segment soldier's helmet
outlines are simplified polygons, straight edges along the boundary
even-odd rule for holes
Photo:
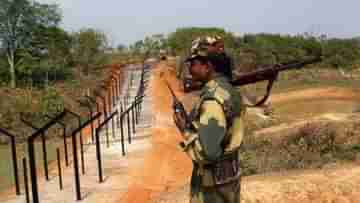
[[[192,79],[192,77],[189,69],[191,65],[190,64],[195,58],[202,57],[208,57],[208,48],[209,44],[206,39],[207,38],[201,37],[203,38],[196,38],[196,39],[192,41],[192,45],[190,51],[190,55],[186,58],[185,63],[185,72],[183,80],[184,90],[184,92],[188,92],[200,89],[201,87],[201,83],[195,82]]]
[[[190,56],[187,57],[186,62],[188,62],[198,57],[207,57],[208,55],[208,48],[210,44],[209,45],[208,41],[206,37],[204,38],[196,38],[196,39],[192,41],[192,44],[190,52]]]
[[[195,58],[199,56],[203,56],[204,57],[209,56],[210,52],[211,52],[209,48],[219,42],[223,42],[223,38],[221,36],[217,35],[213,36],[211,36],[199,37],[192,41],[192,44],[190,52],[190,56],[189,56],[187,61]]]
[[[219,36],[211,37],[212,36],[207,36],[203,38],[198,38],[193,41],[190,55],[186,60],[185,62],[190,62],[196,58],[199,57],[207,58],[211,63],[214,67],[215,71],[224,75],[231,79],[232,77],[231,63],[228,58],[223,52],[219,52],[209,47],[213,45],[218,42],[222,42],[223,39]],[[189,63],[187,67],[188,69],[189,67]]]
[[[196,38],[196,39],[192,41],[192,44],[190,52],[190,56],[187,58],[186,62],[188,62],[197,57],[199,57],[199,56],[212,58],[218,54],[213,52],[217,52],[212,49],[212,48],[215,44],[219,42],[223,42],[223,38],[221,36],[217,35],[213,36],[208,36]]]
[[[219,42],[223,42],[223,38],[221,36],[217,35],[213,36],[208,36],[207,35],[206,40],[209,45],[213,45]]]

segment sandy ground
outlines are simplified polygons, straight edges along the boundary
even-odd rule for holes
[[[316,88],[298,91],[284,93],[276,94],[270,96],[270,101],[271,103],[275,103],[288,102],[301,99],[303,100],[308,99],[335,99],[348,100],[352,100],[356,98],[359,98],[359,95],[355,93],[356,92],[349,89],[336,87],[329,87],[327,88]]]

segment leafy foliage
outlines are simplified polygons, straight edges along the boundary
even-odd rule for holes
[[[73,49],[74,53],[73,54],[75,61],[78,64],[82,67],[82,72],[88,74],[92,70],[102,64],[103,64],[106,59],[105,51],[107,47],[107,39],[105,34],[100,31],[90,28],[86,28],[88,29],[83,29],[78,32],[74,34]]]
[[[14,89],[16,85],[16,75],[17,67],[24,64],[24,59],[34,59],[37,57],[31,55],[31,54],[36,46],[33,45],[34,39],[38,27],[43,27],[45,28],[57,26],[61,19],[60,13],[57,5],[43,4],[26,0],[3,0],[0,9],[0,39],[2,48],[5,50],[5,54],[9,65],[9,70],[11,78],[11,85]]]
[[[314,36],[307,33],[300,35],[287,35],[260,33],[258,34],[246,34],[242,36],[237,36],[230,32],[228,32],[221,28],[211,27],[187,27],[180,28],[175,31],[162,40],[162,44],[174,54],[186,56],[189,52],[192,40],[200,36],[212,35],[218,35],[223,37],[227,51],[235,60],[238,69],[242,71],[252,69],[267,64],[283,63],[295,60],[300,60],[306,57],[320,55],[324,55],[324,60],[321,66],[325,67],[340,68],[351,68],[360,62],[360,41],[358,38],[350,39],[327,39],[326,35]],[[141,49],[144,45],[145,40],[141,40],[132,45],[132,47]]]
[[[41,101],[41,111],[43,115],[50,114],[55,114],[60,111],[64,108],[64,100],[54,87],[49,87],[44,91],[46,91],[44,95],[42,96]]]
[[[154,35],[145,37],[145,39],[143,40],[136,41],[134,44],[129,46],[130,51],[132,54],[133,55],[140,55],[147,56],[152,55],[150,56],[158,55],[160,50],[164,50],[167,49],[167,41],[164,36],[163,34],[156,34]]]

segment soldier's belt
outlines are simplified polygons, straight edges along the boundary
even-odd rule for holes
[[[226,184],[234,181],[238,181],[240,177],[241,173],[240,172],[240,165],[238,157],[238,153],[239,152],[235,151],[230,154],[224,156],[219,160],[213,163],[209,164],[200,165],[199,168],[200,173],[202,178],[202,185],[206,187],[208,187]]]

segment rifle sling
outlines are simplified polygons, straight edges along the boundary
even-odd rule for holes
[[[254,105],[249,105],[249,107],[258,107],[262,105],[266,102],[270,95],[272,87],[274,83],[274,82],[277,78],[278,73],[276,73],[272,78],[268,80],[268,83],[265,96],[258,102]]]

